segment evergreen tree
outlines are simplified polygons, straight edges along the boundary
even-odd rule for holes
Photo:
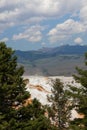
[[[59,130],[67,130],[69,126],[70,111],[69,108],[68,96],[65,91],[64,88],[64,86],[62,82],[61,83],[59,79],[55,79],[57,80],[53,81],[52,91],[52,95],[47,97],[49,98],[48,99],[51,103],[52,101],[52,103],[51,107],[48,108],[49,116],[53,122],[54,122],[58,129]]]
[[[83,115],[83,118],[78,119],[80,118],[73,119],[75,120],[71,122],[71,124],[72,128],[76,128],[76,130],[80,130],[79,129],[83,130],[87,130],[87,70],[85,69],[81,69],[78,67],[76,67],[77,73],[77,75],[74,75],[74,78],[76,82],[81,84],[81,85],[80,87],[70,86],[70,91],[71,89],[70,95],[72,96],[73,100],[73,108],[76,109],[76,110],[78,113]],[[87,53],[85,55],[85,60],[87,60]],[[86,67],[87,65],[87,61],[85,63]]]
[[[44,112],[45,114],[45,110],[44,108],[38,100],[34,99],[30,105],[24,106],[25,101],[30,97],[30,96],[29,92],[26,92],[25,84],[24,84],[22,76],[24,71],[23,67],[19,67],[18,69],[17,62],[17,58],[14,54],[14,51],[10,48],[5,45],[5,43],[1,42],[0,45],[0,130],[43,130],[56,130],[55,128],[51,123],[49,119],[45,117]]]
[[[15,110],[13,108],[14,105],[18,106],[22,106],[24,102],[24,100],[28,98],[30,95],[29,93],[24,90],[26,90],[25,88],[25,84],[23,82],[23,77],[22,79],[23,71],[24,73],[23,67],[18,68],[17,65],[17,58],[18,57],[14,56],[14,51],[10,48],[6,47],[6,46],[2,41],[0,44],[0,128],[4,122],[4,128],[6,123],[7,126],[8,124],[8,122],[11,121],[12,115],[14,116]]]

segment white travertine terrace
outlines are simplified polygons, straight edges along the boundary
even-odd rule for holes
[[[51,93],[52,85],[52,81],[56,79],[57,78],[61,80],[64,84],[66,90],[68,88],[67,84],[70,85],[76,86],[78,87],[82,86],[78,83],[76,83],[74,79],[73,78],[73,77],[58,76],[51,76],[47,77],[41,76],[25,76],[22,78],[26,79],[30,80],[29,81],[26,86],[26,90],[30,92],[31,96],[32,99],[36,98],[44,105],[49,104],[50,106],[50,104],[47,99],[47,95],[50,95]],[[80,115],[74,110],[72,110],[72,114],[71,119],[77,118],[79,117],[80,119]]]

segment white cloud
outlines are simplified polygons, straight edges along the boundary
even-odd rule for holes
[[[0,39],[0,42],[7,42],[9,39],[6,37],[2,38],[4,39]]]
[[[49,18],[59,18],[63,16],[68,13],[72,13],[72,14],[78,11],[79,9],[80,11],[81,3],[79,0],[67,0],[67,3],[66,0],[42,0],[44,1],[40,0],[14,0],[16,1],[8,0],[9,1],[5,0],[0,0],[0,24],[3,23],[5,27],[6,22],[7,23],[9,23],[9,24],[13,23],[13,25],[18,24],[23,24],[27,23],[28,24],[30,22],[38,22],[42,20],[45,20]],[[84,0],[80,0],[82,1]]]
[[[32,26],[24,31],[23,33],[20,33],[16,35],[13,35],[13,40],[18,40],[25,39],[31,42],[38,42],[42,40],[42,32],[44,29],[45,28],[39,25],[35,25],[37,26]]]
[[[83,40],[82,38],[78,37],[75,39],[74,38],[74,42],[78,44],[82,44]]]
[[[72,35],[80,33],[85,33],[87,30],[87,0],[0,0],[0,33],[4,32],[5,30],[6,29],[16,25],[23,25],[30,26],[32,26],[23,32],[19,31],[21,32],[17,35],[16,33],[16,29],[14,29],[14,31],[16,35],[13,36],[13,40],[16,40],[25,39],[31,42],[36,42],[41,41],[42,37],[42,29],[36,29],[36,26],[33,30],[32,25],[35,24],[40,24],[39,22],[46,20],[50,20],[49,23],[49,27],[50,27],[52,23],[51,19],[57,19],[57,20],[62,18],[62,21],[64,16],[67,17],[68,20],[58,25],[49,31],[48,35],[50,42],[54,43],[55,42],[64,40],[70,38]],[[74,21],[73,18],[79,19],[77,20],[79,21]],[[44,24],[44,22],[41,23]],[[66,19],[65,17],[64,19]],[[51,20],[51,24],[50,23]],[[19,26],[21,27],[23,26]],[[70,19],[71,18],[73,19]],[[34,30],[35,29],[37,30]]]
[[[87,6],[85,6],[81,9],[80,14],[80,18],[83,23],[87,25]]]
[[[50,30],[48,34],[50,42],[56,42],[60,40],[63,40],[67,38],[70,38],[72,35],[85,32],[86,30],[85,26],[81,23],[77,21],[71,20],[73,19],[69,19],[63,23],[59,24],[54,28]]]
[[[41,45],[44,46],[47,44],[44,42],[42,42]]]

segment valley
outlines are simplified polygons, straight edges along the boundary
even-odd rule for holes
[[[16,51],[15,54],[16,54],[18,58],[18,63],[20,67],[20,65],[24,66],[25,71],[24,75],[36,75],[53,76],[63,75],[66,76],[71,76],[76,73],[76,69],[75,71],[76,66],[79,66],[81,68],[85,68],[84,62],[85,58],[84,60],[84,55],[87,51],[87,46],[73,46],[65,45],[67,46],[62,46],[54,48],[43,48],[39,50],[31,51]]]
[[[75,73],[76,73],[75,67],[78,66],[82,68],[86,67],[84,65],[84,56],[82,55],[61,55],[54,57],[46,58],[35,60],[31,62],[27,60],[27,61],[25,60],[24,62],[24,60],[20,63],[18,64],[24,66],[25,71],[24,75],[37,75],[52,76],[59,75],[70,76]]]

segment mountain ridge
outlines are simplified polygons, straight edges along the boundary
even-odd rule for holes
[[[32,61],[45,58],[54,57],[60,55],[83,55],[86,51],[87,53],[87,46],[85,45],[86,46],[74,45],[76,46],[64,45],[66,46],[62,46],[51,48],[44,48],[37,50],[33,51],[35,50],[25,51],[16,50],[15,53],[17,55],[19,62],[21,59],[28,60]]]
[[[67,45],[65,46],[58,47],[52,48],[43,48],[39,50],[35,51],[16,51],[15,54],[17,55],[18,59],[18,61],[19,65],[23,65],[25,70],[25,75],[40,75],[51,76],[55,76],[56,74],[56,76],[60,75],[71,76],[71,75],[76,73],[75,67],[78,66],[82,68],[84,68],[84,53],[86,53],[87,51],[87,46],[71,46]]]

